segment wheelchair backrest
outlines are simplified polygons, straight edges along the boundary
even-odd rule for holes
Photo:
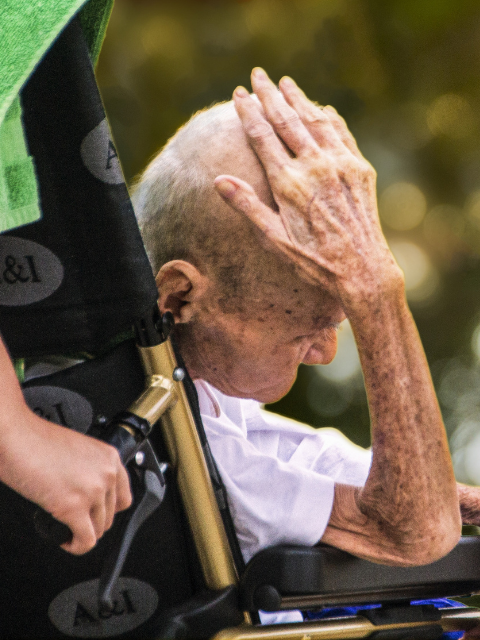
[[[94,423],[103,424],[132,403],[144,389],[145,374],[131,334],[132,324],[151,313],[156,304],[157,292],[104,113],[79,20],[74,18],[50,49],[21,93],[27,142],[36,167],[43,215],[42,220],[0,236],[0,330],[13,357],[41,358],[53,354],[101,354],[78,365],[25,382],[24,393],[29,406],[45,418],[84,432]],[[216,597],[203,598],[205,583],[171,470],[166,473],[167,489],[163,501],[145,521],[135,537],[115,589],[113,609],[101,609],[97,597],[100,578],[119,545],[133,511],[142,500],[144,475],[141,459],[129,464],[134,502],[130,510],[116,517],[114,525],[90,553],[77,558],[42,540],[33,527],[35,507],[4,485],[0,485],[0,543],[0,638],[115,637],[174,637],[191,625],[187,635],[202,638],[215,623]],[[226,623],[238,623],[236,602],[229,593],[219,595],[218,604]],[[170,461],[159,429],[154,429],[151,442],[159,462]]]

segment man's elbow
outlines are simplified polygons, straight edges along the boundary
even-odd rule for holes
[[[430,564],[441,559],[449,553],[458,543],[461,533],[461,524],[459,520],[458,522],[452,522],[447,526],[445,522],[441,523],[431,523],[420,531],[415,535],[407,536],[397,542],[397,547],[396,554],[399,566],[418,566]]]

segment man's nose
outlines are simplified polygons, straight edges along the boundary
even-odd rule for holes
[[[335,357],[337,349],[337,331],[333,328],[328,328],[325,332],[321,339],[316,340],[310,347],[303,359],[302,363],[308,365],[321,364],[325,365],[330,363]]]

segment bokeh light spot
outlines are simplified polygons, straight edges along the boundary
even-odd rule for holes
[[[413,243],[405,241],[396,241],[391,243],[391,249],[400,267],[403,271],[405,276],[405,286],[407,291],[414,289],[421,285],[428,276],[430,265],[428,257],[422,249]]]
[[[450,444],[455,475],[458,481],[466,483],[480,485],[480,423],[477,419],[467,418],[459,423],[450,440]]]
[[[439,278],[437,272],[433,267],[427,254],[419,247],[412,242],[404,241],[395,241],[390,243],[390,247],[395,258],[398,264],[404,273],[407,297],[410,302],[421,303],[430,302],[438,291],[439,287]]]
[[[192,47],[191,40],[182,23],[178,20],[172,17],[164,15],[160,15],[152,18],[145,26],[142,35],[142,44],[146,54],[151,57],[160,56],[169,60],[177,60],[191,54]]]
[[[454,409],[457,405],[460,396],[469,386],[471,377],[468,369],[464,364],[453,358],[446,368],[443,374],[437,391],[439,399],[443,406],[450,409]]]
[[[343,383],[348,381],[360,372],[360,362],[354,336],[349,322],[345,319],[338,331],[338,344],[336,356],[330,364],[326,365],[316,365],[315,370],[322,377],[337,383]]]
[[[465,471],[468,478],[472,484],[480,485],[480,425],[477,424],[478,433],[473,437],[465,451],[464,458]]]
[[[425,196],[419,188],[413,184],[405,182],[396,182],[385,189],[381,195],[379,202],[380,215],[383,221],[391,228],[395,230],[402,231],[413,229],[421,223],[425,215],[427,207]]]
[[[468,101],[462,96],[453,93],[449,93],[438,97],[432,103],[427,112],[427,122],[432,134],[437,135],[443,134],[454,139],[459,139],[464,138],[470,134],[476,123],[473,111]]]
[[[480,323],[475,329],[473,332],[471,340],[471,348],[474,354],[477,358],[479,361],[480,359]]]
[[[352,390],[347,386],[340,386],[324,381],[323,384],[318,384],[318,380],[312,378],[307,389],[307,401],[310,407],[315,413],[328,417],[334,417],[343,413],[348,407],[353,396]]]
[[[480,228],[480,190],[476,190],[470,194],[466,201],[465,208],[470,221],[477,227]]]
[[[428,126],[426,117],[427,107],[420,102],[410,101],[399,106],[394,114],[391,136],[397,146],[406,150],[414,150],[422,148],[431,140],[432,134]]]
[[[425,218],[423,228],[425,237],[430,244],[439,250],[445,253],[455,249],[465,229],[465,220],[460,209],[450,205],[437,205],[428,212]]]

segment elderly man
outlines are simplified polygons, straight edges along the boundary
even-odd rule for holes
[[[233,102],[216,106],[193,117],[150,164],[140,181],[133,199],[148,252],[156,273],[161,311],[171,311],[176,321],[176,334],[185,362],[196,384],[208,439],[227,489],[236,530],[246,560],[264,546],[281,543],[314,544],[320,540],[376,562],[405,566],[429,563],[449,552],[460,536],[459,494],[464,521],[476,523],[479,503],[475,488],[456,487],[442,421],[425,357],[405,299],[403,277],[383,237],[377,216],[374,171],[361,155],[342,119],[329,107],[323,109],[310,102],[290,78],[282,78],[278,90],[260,68],[252,72],[253,98],[244,88],[236,88]],[[328,364],[336,353],[336,329],[346,316],[351,323],[359,350],[371,414],[372,455],[337,437],[260,411],[258,402],[271,402],[283,396],[293,384],[299,364]]]

